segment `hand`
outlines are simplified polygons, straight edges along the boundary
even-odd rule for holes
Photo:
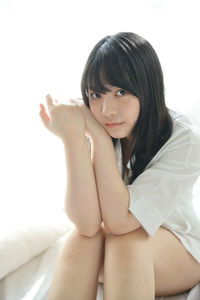
[[[73,138],[78,135],[85,135],[85,124],[84,119],[77,103],[74,102],[74,100],[68,100],[67,104],[60,104],[56,99],[54,103],[53,99],[50,95],[46,95],[46,99],[49,115],[47,113],[45,108],[43,104],[40,104],[40,116],[42,121],[46,128],[59,137],[64,140],[73,137]]]
[[[73,100],[74,102],[78,104],[81,112],[84,118],[85,122],[85,135],[91,138],[100,134],[104,134],[108,135],[107,131],[104,128],[95,118],[92,114],[89,108],[85,105],[84,101],[80,98],[75,99],[77,100]]]

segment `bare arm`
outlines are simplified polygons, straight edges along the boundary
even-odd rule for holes
[[[92,140],[92,157],[95,173],[102,215],[105,227],[108,231],[114,234],[123,234],[134,230],[142,226],[128,209],[129,205],[129,193],[127,188],[121,177],[120,173],[118,169],[114,148],[111,138],[106,134],[102,133],[94,136]]]
[[[129,192],[122,178],[118,169],[116,157],[111,137],[103,127],[96,120],[91,113],[91,111],[80,100],[80,109],[84,117],[86,124],[86,134],[90,137],[92,145],[91,144],[92,152],[92,162],[95,175],[101,212],[103,221],[106,231],[115,234],[123,234],[134,230],[141,226],[141,225],[131,212],[128,210],[129,206]]]
[[[94,235],[99,229],[101,225],[102,221],[96,186],[95,178],[89,151],[87,143],[85,136],[80,136],[78,139],[77,137],[70,143],[63,141],[64,145],[66,165],[66,178],[67,180],[66,185],[65,210],[67,214],[70,219],[76,226],[80,233],[84,235]]]
[[[93,236],[99,229],[102,221],[96,186],[95,178],[89,151],[85,135],[85,123],[79,108],[77,104],[76,104],[70,99],[67,105],[63,104],[55,104],[51,96],[47,96],[46,99],[50,117],[48,115],[43,104],[41,107],[40,116],[46,128],[59,137],[63,141],[65,153],[67,182],[66,186],[65,209],[68,216],[77,228],[80,233],[87,236]]]

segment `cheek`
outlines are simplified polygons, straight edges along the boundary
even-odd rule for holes
[[[139,116],[140,110],[140,105],[137,105],[135,108],[135,120],[137,120]]]
[[[134,120],[132,121],[136,122],[139,116],[140,110],[140,104],[138,103],[134,103],[134,106],[133,104],[129,106],[128,113],[130,120]]]
[[[93,105],[90,105],[90,109],[93,116],[97,119],[98,119],[98,115],[99,115],[97,107]]]

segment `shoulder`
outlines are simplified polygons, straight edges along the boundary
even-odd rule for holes
[[[183,113],[171,110],[169,110],[172,119],[173,125],[173,132],[171,132],[175,135],[177,133],[185,133],[185,135],[193,136],[197,138],[197,139],[200,138],[200,124],[194,116],[189,114],[183,114]]]
[[[190,152],[195,153],[193,152],[200,153],[200,127],[197,123],[194,117],[195,116],[179,113],[181,112],[170,111],[171,117],[172,115],[173,127],[172,134],[168,141],[168,148],[170,148],[170,145],[175,151],[175,147],[180,150],[184,151],[184,149],[188,151],[188,155],[186,156],[190,156]]]
[[[175,161],[181,163],[181,162],[185,164],[188,163],[200,163],[200,127],[193,116],[184,114],[173,110],[169,110],[172,120],[173,124],[172,133],[170,137],[164,145],[160,149],[146,167],[147,168],[151,167],[154,163],[158,162],[167,161]]]

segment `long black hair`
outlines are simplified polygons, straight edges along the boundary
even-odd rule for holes
[[[132,130],[130,139],[128,140],[125,138],[120,139],[122,150],[123,174],[123,179],[127,170],[127,163],[130,159],[132,174],[133,174],[128,183],[131,184],[143,171],[152,158],[169,138],[172,132],[172,120],[165,102],[163,75],[161,66],[157,55],[155,51],[148,41],[136,34],[131,32],[120,32],[114,35],[105,37],[98,42],[90,53],[83,72],[81,82],[81,89],[83,100],[89,109],[89,89],[99,93],[105,93],[110,90],[104,86],[107,84],[121,88],[126,90],[138,98],[140,102],[140,111],[137,122]],[[112,138],[115,147],[117,139]]]

